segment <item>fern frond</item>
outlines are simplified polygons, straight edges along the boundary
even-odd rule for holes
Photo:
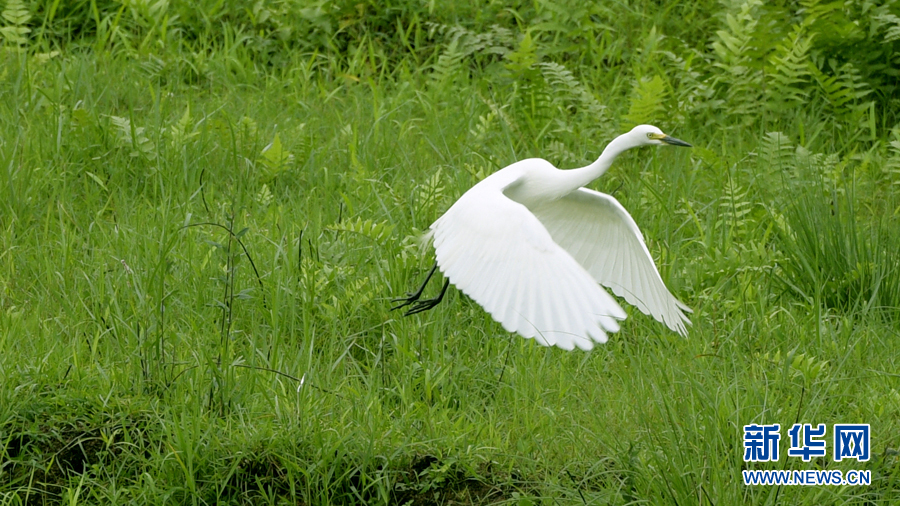
[[[516,38],[509,29],[496,25],[491,26],[487,32],[481,33],[475,32],[459,25],[443,25],[429,22],[424,24],[428,28],[430,36],[440,35],[446,39],[446,45],[455,44],[455,49],[463,58],[483,54],[504,55],[513,50],[516,45]]]
[[[805,37],[802,25],[797,24],[787,38],[777,45],[775,50],[768,59],[769,67],[766,74],[769,79],[768,95],[771,99],[768,103],[775,108],[789,108],[805,102],[808,93],[804,85],[810,80],[811,75],[809,53],[812,43],[812,37]]]
[[[555,87],[559,87],[567,91],[577,90],[582,86],[571,72],[564,66],[555,62],[543,62],[538,64],[545,81],[550,85]]]
[[[882,25],[879,28],[883,27],[885,29],[884,38],[884,43],[887,44],[900,40],[900,17],[890,13],[883,13],[875,16],[874,20]]]
[[[28,43],[27,36],[31,31],[26,25],[31,18],[31,14],[22,0],[9,0],[4,9],[0,15],[10,24],[0,28],[0,34],[2,34],[3,38],[20,48]]]
[[[155,148],[155,144],[146,136],[144,127],[135,127],[128,118],[113,116],[108,116],[115,129],[115,136],[120,147],[131,148],[130,156],[134,157],[141,156],[150,156]]]
[[[761,0],[746,0],[737,13],[727,13],[725,17],[726,29],[717,31],[715,40],[712,44],[713,52],[717,60],[712,65],[721,71],[713,79],[718,88],[724,90],[725,100],[730,114],[752,119],[760,110],[763,103],[762,96],[764,77],[762,69],[750,65],[757,60],[759,50],[757,36],[758,17],[757,12],[762,5]]]
[[[341,232],[348,232],[358,234],[368,238],[382,245],[391,235],[395,226],[385,221],[376,222],[370,219],[364,220],[358,218],[354,221],[345,221],[332,224],[327,227],[330,230]]]
[[[434,82],[439,83],[449,81],[460,69],[462,60],[465,55],[459,48],[459,38],[454,38],[445,48],[432,68],[433,71],[429,78]]]
[[[177,150],[182,148],[191,139],[199,135],[199,133],[196,129],[190,109],[190,105],[188,105],[184,113],[179,120],[169,127],[166,131],[170,139],[170,145]]]
[[[764,164],[774,170],[785,170],[794,167],[794,148],[788,137],[780,132],[767,132],[760,143],[758,155]]]
[[[856,112],[859,108],[861,99],[872,93],[871,87],[861,78],[859,71],[849,62],[841,66],[835,74],[830,76],[811,66],[811,72],[817,83],[821,94],[836,115],[844,115]]]
[[[662,117],[665,112],[665,105],[668,93],[665,83],[659,74],[650,79],[644,79],[636,83],[632,91],[628,113],[623,118],[626,129],[641,124],[653,122]]]
[[[294,155],[283,146],[279,134],[276,133],[271,143],[264,147],[260,153],[258,158],[260,163],[260,172],[259,177],[262,182],[268,182],[272,180],[288,169],[289,165],[294,159]]]
[[[703,110],[716,114],[722,110],[723,102],[722,98],[716,98],[716,90],[713,84],[705,72],[701,72],[706,63],[698,52],[689,52],[686,58],[669,51],[661,51],[668,74],[670,85],[673,95],[668,102],[671,106],[668,112],[673,122],[677,124],[681,123],[688,117],[698,117]]]
[[[723,232],[726,237],[733,237],[747,231],[754,222],[750,214],[753,210],[754,203],[749,194],[749,189],[742,188],[733,178],[728,178],[725,185],[725,193],[718,204],[718,213],[719,217],[714,225],[715,228]]]
[[[562,142],[555,140],[549,143],[546,148],[547,150],[547,159],[559,165],[569,165],[579,161],[577,156]]]
[[[494,25],[487,32],[478,33],[458,25],[450,26],[431,23],[425,23],[431,35],[439,34],[447,40],[445,48],[433,66],[432,81],[441,82],[455,75],[462,67],[463,60],[470,57],[482,55],[505,55],[513,51],[517,41],[509,29]]]
[[[538,65],[545,83],[554,89],[554,96],[557,103],[565,108],[572,105],[577,107],[579,114],[586,115],[598,122],[605,118],[606,107],[600,103],[591,91],[577,79],[573,73],[563,65],[555,62],[543,62]]]
[[[421,210],[430,208],[444,201],[445,197],[445,188],[442,182],[442,171],[440,167],[425,182],[417,186],[416,191],[416,202],[417,208]]]
[[[892,185],[900,185],[900,128],[894,128],[891,133],[893,138],[889,143],[887,157],[883,169],[890,181]]]

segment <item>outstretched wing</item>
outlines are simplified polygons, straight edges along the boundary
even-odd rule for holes
[[[544,202],[530,209],[546,228],[554,241],[563,248],[599,282],[646,314],[651,315],[681,335],[686,335],[686,324],[691,324],[685,313],[692,311],[671,294],[660,277],[637,224],[620,203],[611,196],[588,189],[581,188],[557,200]]]
[[[507,330],[535,340],[544,345],[555,345],[565,349],[579,348],[591,349],[594,342],[607,342],[606,333],[618,331],[617,319],[624,319],[626,315],[618,304],[569,253],[556,244],[542,223],[524,206],[503,195],[504,180],[483,181],[471,189],[431,226],[438,265],[446,277],[458,288],[478,303]]]

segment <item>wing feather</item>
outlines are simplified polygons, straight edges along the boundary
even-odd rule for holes
[[[575,347],[590,349],[595,342],[606,342],[606,333],[618,331],[617,319],[624,319],[626,315],[619,305],[569,253],[554,241],[547,229],[526,207],[506,197],[499,186],[478,184],[467,192],[440,218],[431,226],[438,267],[454,285],[478,303],[507,330],[547,345],[554,345],[567,349]]]
[[[572,257],[590,273],[597,282],[607,287],[643,312],[652,316],[680,334],[686,335],[686,324],[690,324],[686,314],[690,309],[671,294],[662,280],[636,223],[620,203],[611,196],[587,189],[581,188],[559,199],[534,205],[531,210],[550,234],[554,242],[570,253]]]

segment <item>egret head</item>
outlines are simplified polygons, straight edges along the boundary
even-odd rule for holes
[[[627,135],[634,140],[635,145],[663,145],[665,144],[677,146],[692,147],[692,145],[688,143],[665,134],[657,127],[650,125],[638,125],[631,130]]]

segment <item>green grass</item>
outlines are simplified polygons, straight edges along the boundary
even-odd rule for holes
[[[698,146],[693,150],[644,149],[625,155],[594,187],[617,197],[640,224],[669,288],[695,310],[687,340],[632,309],[620,332],[588,354],[543,347],[505,332],[480,307],[454,290],[437,310],[407,318],[390,311],[391,300],[417,285],[433,261],[416,237],[478,178],[520,158],[539,155],[568,168],[591,161],[624,123],[658,110],[645,93],[614,86],[586,98],[584,85],[553,67],[531,68],[512,78],[467,70],[459,59],[412,55],[391,71],[375,52],[342,62],[297,51],[281,67],[259,70],[239,46],[209,49],[207,57],[75,51],[47,59],[7,50],[0,78],[0,504],[394,504],[893,504],[900,500],[900,367],[897,197],[889,150],[820,128],[779,136],[772,132],[823,122],[825,113],[803,109],[795,118],[715,124],[715,117],[674,116],[661,126]],[[873,458],[867,463],[788,459],[784,442],[779,463],[743,463],[742,426],[749,423],[871,423]],[[745,469],[871,469],[871,487],[744,487],[739,472]]]

